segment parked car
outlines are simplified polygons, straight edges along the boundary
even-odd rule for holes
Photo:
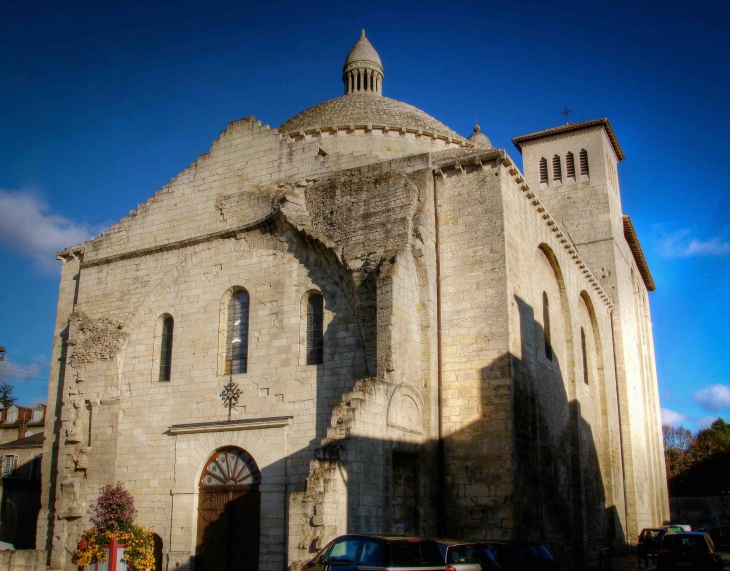
[[[715,527],[710,529],[709,532],[711,538],[717,550],[726,552],[730,551],[730,527],[721,526],[723,527]]]
[[[309,571],[354,571],[365,568],[387,571],[393,570],[446,571],[447,567],[435,541],[401,535],[373,534],[348,534],[336,538],[321,550],[318,555],[303,567]]]
[[[486,571],[499,569],[499,565],[496,562],[489,548],[489,544],[478,542],[465,542],[461,540],[435,539],[436,542],[447,565],[456,571]]]
[[[667,529],[663,528],[647,528],[642,529],[638,537],[637,548],[637,552],[640,566],[642,560],[648,565],[649,558],[656,560],[657,555],[663,536],[667,533]]]
[[[553,558],[546,548],[542,545],[534,543],[485,541],[496,562],[499,566],[500,570],[515,571],[540,571],[557,570],[558,566]]]
[[[703,532],[670,532],[665,534],[662,539],[657,559],[657,566],[658,570],[682,569],[697,569],[711,571],[722,569],[722,561],[720,555],[716,552],[711,537]]]

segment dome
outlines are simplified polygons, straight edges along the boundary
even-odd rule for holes
[[[406,103],[371,93],[352,93],[347,95],[318,104],[303,111],[281,125],[278,129],[280,133],[291,134],[312,129],[338,128],[343,129],[353,126],[388,127],[392,129],[402,128],[444,136],[463,141],[463,137],[436,119],[413,106]]]
[[[491,142],[487,136],[481,132],[480,126],[477,123],[474,128],[474,133],[467,139],[476,147],[485,148],[489,149],[493,147],[492,146]]]
[[[348,55],[345,62],[345,69],[350,64],[357,62],[364,61],[375,63],[380,69],[382,72],[382,63],[378,53],[373,47],[365,35],[365,31],[363,28],[360,38],[351,50]]]

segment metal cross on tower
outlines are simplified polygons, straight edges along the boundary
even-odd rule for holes
[[[560,114],[565,116],[566,125],[569,124],[568,116],[572,111],[565,107],[563,111],[558,114]]]
[[[231,421],[231,411],[238,403],[241,391],[238,385],[232,381],[232,376],[231,376],[228,383],[224,386],[224,390],[220,393],[219,397],[222,399],[224,407],[228,408],[228,420]]]

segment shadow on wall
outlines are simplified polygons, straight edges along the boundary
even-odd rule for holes
[[[41,481],[21,477],[29,473],[33,468],[31,460],[17,467],[14,472],[20,477],[3,478],[2,485],[2,499],[0,505],[0,541],[11,543],[17,549],[35,549],[37,520],[41,505]]]
[[[349,408],[335,407],[333,420],[333,402],[343,397],[322,389],[317,396],[317,441],[313,442],[314,450],[303,450],[285,458],[288,465],[310,467],[306,488],[298,499],[291,495],[288,532],[303,537],[297,552],[288,555],[301,563],[290,566],[296,570],[339,532],[404,533],[431,537],[440,535],[466,539],[509,539],[544,543],[561,566],[597,560],[600,547],[624,547],[625,538],[616,506],[607,504],[608,497],[595,441],[594,429],[582,415],[579,401],[569,398],[564,373],[556,366],[550,374],[540,374],[534,364],[507,353],[482,370],[478,402],[485,406],[501,398],[512,409],[512,443],[491,438],[489,418],[468,424],[445,438],[445,520],[437,520],[436,441],[418,441],[406,433],[401,440],[357,435],[359,422],[386,424],[388,396],[393,386],[378,378],[359,379],[355,384],[360,393],[349,418],[337,419],[337,415]],[[248,529],[245,538],[259,538],[260,530],[245,516],[252,513],[253,494],[232,498],[222,508],[220,517],[208,526],[202,538],[206,551],[242,561],[249,556],[245,542],[231,543],[229,529]],[[543,334],[530,305],[516,297],[523,328],[532,327],[534,333],[523,332],[522,355],[532,355],[532,339]],[[196,560],[195,570],[215,570],[223,562]],[[259,548],[255,557],[265,557],[265,550]],[[267,484],[266,469],[262,470],[262,484]],[[496,389],[508,386],[507,394]],[[293,504],[304,506],[296,513]]]

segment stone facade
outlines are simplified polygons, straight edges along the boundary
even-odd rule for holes
[[[358,58],[347,59],[344,97],[308,109],[275,130],[250,117],[232,122],[204,155],[129,215],[97,238],[59,253],[62,264],[43,468],[43,501],[36,546],[49,549],[52,569],[72,569],[69,554],[88,522],[88,509],[102,485],[119,481],[134,495],[140,518],[162,540],[162,570],[193,569],[201,552],[202,474],[208,460],[226,446],[247,451],[260,471],[259,569],[297,569],[335,535],[356,531],[544,541],[562,562],[594,560],[600,546],[623,546],[642,527],[660,523],[669,516],[659,435],[657,390],[644,263],[634,234],[633,250],[627,241],[617,188],[611,187],[603,153],[611,149],[608,122],[524,141],[525,175],[479,131],[466,140],[416,108],[382,97],[381,61],[364,62],[362,69],[375,79],[368,93],[357,92]],[[535,157],[563,152],[567,144],[589,150],[590,180],[564,183],[573,201],[535,180]],[[237,291],[248,292],[246,372],[231,373],[229,312]],[[323,297],[322,362],[309,365],[310,297]],[[162,379],[162,319],[174,320],[169,380]],[[243,392],[229,422],[217,394],[231,378]],[[357,54],[370,53],[363,34]]]

